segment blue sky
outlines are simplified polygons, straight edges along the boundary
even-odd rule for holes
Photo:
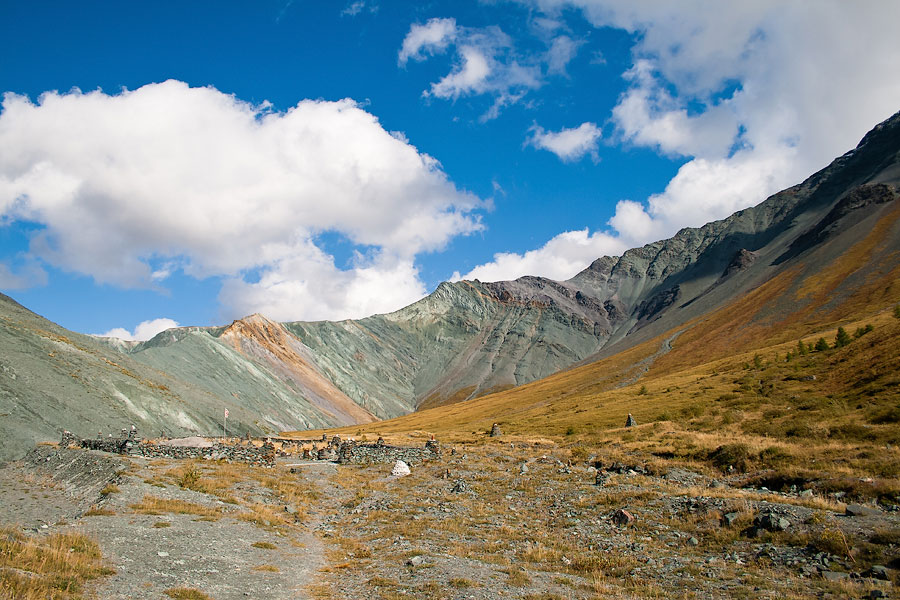
[[[567,279],[595,259],[725,216],[801,179],[848,149],[872,126],[900,109],[900,43],[892,30],[900,5],[878,2],[845,3],[757,2],[751,6],[699,1],[668,4],[611,0],[538,0],[427,2],[273,0],[256,2],[5,2],[0,5],[0,91],[5,93],[0,119],[0,291],[73,331],[145,338],[166,325],[212,325],[257,311],[280,320],[359,317],[402,307],[450,278],[508,279],[528,274]]]

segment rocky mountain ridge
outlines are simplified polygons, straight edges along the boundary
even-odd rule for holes
[[[161,424],[146,407],[177,406],[189,418],[172,421],[173,410],[158,409],[178,431],[215,430],[223,406],[239,416],[234,425],[256,432],[345,425],[398,416],[425,407],[458,401],[533,381],[574,365],[622,351],[717,309],[787,272],[800,273],[795,288],[828,269],[875,226],[894,214],[900,181],[900,112],[868,133],[858,146],[806,180],[726,219],[679,231],[675,236],[625,252],[621,257],[602,257],[567,282],[529,276],[506,282],[461,281],[441,284],[430,296],[392,313],[347,321],[276,323],[256,314],[222,327],[188,327],[169,330],[143,343],[78,336],[2,302],[0,347],[17,346],[14,329],[31,332],[30,350],[21,352],[20,363],[2,367],[37,372],[48,362],[48,342],[40,332],[51,330],[86,347],[103,385],[87,385],[74,375],[57,389],[43,389],[58,405],[99,394],[109,422],[131,422],[153,427]],[[894,220],[885,224],[883,240],[852,267],[851,286],[890,264],[900,245],[900,234]],[[19,384],[0,379],[9,410],[27,413],[43,402],[39,395],[20,393]],[[102,366],[123,365],[149,384],[126,393],[117,378],[101,376]],[[793,295],[772,302],[771,312],[785,314],[808,302]],[[41,419],[34,432],[65,426],[60,419]],[[86,411],[88,406],[75,403],[74,412]],[[74,358],[69,362],[76,375],[80,367]]]

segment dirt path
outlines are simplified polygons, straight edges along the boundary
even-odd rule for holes
[[[241,520],[242,509],[226,503],[212,496],[178,488],[161,489],[143,481],[150,471],[141,469],[120,486],[121,492],[113,495],[104,507],[115,512],[114,516],[100,516],[85,519],[85,529],[97,537],[104,552],[117,570],[117,574],[103,581],[97,592],[101,598],[160,598],[160,591],[174,587],[196,588],[218,600],[225,600],[250,597],[280,599],[309,598],[305,590],[315,580],[317,572],[324,564],[322,544],[312,532],[318,524],[318,517],[313,511],[300,530],[269,527]],[[141,501],[145,495],[194,503],[225,512],[225,516],[216,521],[205,520],[197,515],[165,513],[161,515],[133,514],[128,507]],[[314,479],[327,478],[332,474],[326,469],[302,469],[300,476]]]
[[[633,374],[622,381],[615,386],[616,389],[626,387],[638,381],[649,369],[658,358],[668,353],[672,348],[671,344],[685,329],[681,329],[664,339],[659,348],[655,353],[632,366]]]
[[[92,592],[99,598],[169,599],[163,592],[171,588],[194,588],[217,600],[253,598],[290,599],[309,598],[308,588],[314,584],[325,561],[324,545],[314,532],[323,520],[323,511],[310,508],[300,524],[246,520],[249,512],[245,502],[238,506],[211,495],[160,483],[159,474],[180,464],[176,461],[149,461],[145,459],[124,459],[83,451],[64,451],[75,456],[96,456],[116,467],[93,478],[105,486],[111,475],[118,490],[101,498],[98,487],[89,498],[73,496],[60,481],[35,471],[34,465],[9,465],[0,471],[0,520],[5,524],[15,524],[44,534],[71,528],[92,535],[100,544],[105,563],[116,569],[116,574],[97,581]],[[309,483],[321,496],[328,495],[336,469],[331,463],[314,463],[291,470],[287,465],[279,465],[270,474]],[[276,512],[277,517],[287,519],[284,502],[275,497],[271,490],[252,481],[240,482],[242,498],[250,497],[254,503]],[[169,502],[182,502],[196,513],[205,511],[214,516],[160,510],[157,514],[143,514],[133,508],[148,496]]]

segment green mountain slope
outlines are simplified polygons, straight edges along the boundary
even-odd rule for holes
[[[179,341],[161,353],[161,346],[148,345],[140,354],[140,362],[96,338],[70,332],[25,309],[11,299],[0,294],[0,461],[20,455],[37,441],[56,440],[64,428],[83,436],[112,433],[134,424],[146,436],[221,432],[224,409],[229,408],[228,426],[231,432],[273,433],[285,429],[319,427],[372,421],[371,415],[363,411],[308,365],[305,379],[296,363],[290,378],[262,358],[255,359],[229,345],[227,327],[217,339],[202,331],[187,328],[166,333]],[[274,361],[282,369],[285,361]]]

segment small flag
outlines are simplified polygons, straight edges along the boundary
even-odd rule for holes
[[[229,415],[229,412],[227,408],[224,411],[224,415],[226,419]]]

